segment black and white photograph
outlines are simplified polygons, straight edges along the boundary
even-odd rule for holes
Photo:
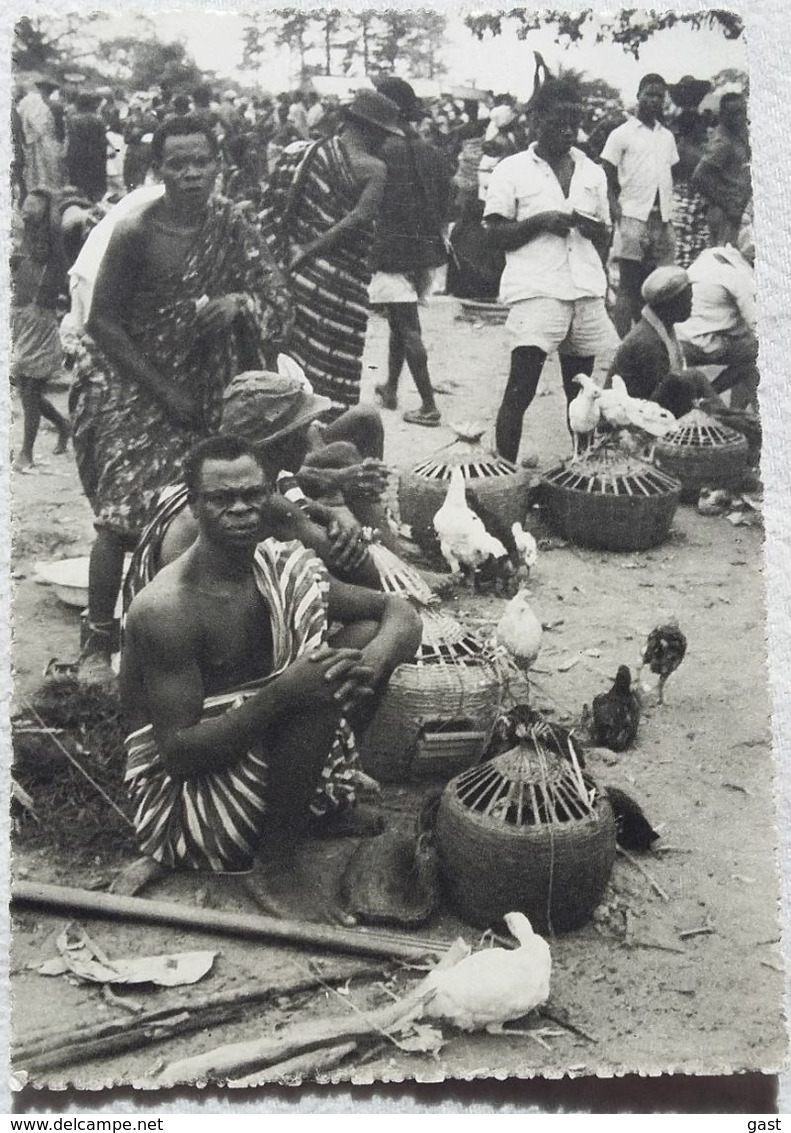
[[[744,19],[732,11],[277,7],[16,10],[10,76],[9,403],[12,620],[10,887],[11,1070],[17,1111],[35,1091],[224,1087],[232,1105],[281,1085],[680,1075],[778,1075],[787,1049],[764,545],[762,302],[756,290],[767,224],[754,237],[754,116]]]

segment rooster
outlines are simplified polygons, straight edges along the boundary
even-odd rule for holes
[[[599,401],[601,412],[607,422],[615,427],[639,429],[655,438],[663,437],[675,427],[676,419],[670,411],[651,401],[631,397],[624,381],[619,375],[612,375],[610,388],[602,391]]]
[[[504,918],[509,931],[520,942],[517,949],[490,948],[468,955],[451,967],[434,969],[421,986],[421,990],[432,992],[423,1009],[424,1017],[450,1023],[464,1031],[485,1030],[492,1034],[508,1034],[503,1025],[510,1020],[520,1018],[546,1002],[549,996],[551,971],[551,955],[548,943],[534,932],[528,918],[520,912],[509,912]]]
[[[518,668],[526,674],[534,663],[540,650],[543,633],[542,626],[529,604],[530,592],[522,587],[507,604],[495,630],[495,639],[498,644],[504,647]]]
[[[640,673],[647,664],[651,672],[659,676],[658,689],[658,700],[660,704],[664,703],[663,696],[664,685],[671,674],[676,671],[685,657],[687,646],[687,640],[676,619],[672,617],[667,623],[655,628],[649,635],[643,652]]]
[[[465,481],[461,467],[454,467],[451,473],[449,489],[445,500],[434,516],[433,527],[439,539],[441,553],[453,574],[468,573],[472,576],[489,559],[497,560],[506,558],[507,552],[503,543],[488,532],[483,521],[467,503]]]
[[[568,416],[569,426],[573,435],[574,459],[578,458],[580,437],[588,438],[595,432],[601,417],[601,408],[599,403],[602,393],[601,389],[591,376],[580,372],[572,381],[581,387],[580,391],[570,403],[568,409]]]
[[[621,665],[618,670],[614,684],[608,692],[597,695],[592,701],[593,731],[598,744],[615,752],[626,751],[634,742],[637,735],[641,711],[640,700],[631,687],[631,673],[627,666]]]

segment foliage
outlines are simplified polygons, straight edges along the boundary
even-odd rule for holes
[[[109,16],[105,12],[89,12],[85,13],[70,13],[65,15],[23,16],[14,25],[12,49],[13,66],[19,71],[52,71],[56,73],[65,66],[78,67],[84,59],[89,58],[98,45],[94,27]]]
[[[600,17],[590,9],[577,13],[554,10],[540,12],[522,7],[465,16],[465,24],[475,37],[482,40],[487,33],[496,36],[502,33],[503,20],[512,19],[518,22],[517,37],[524,39],[533,31],[550,27],[554,29],[556,42],[565,46],[581,40],[589,31],[593,31],[595,43],[615,43],[637,58],[644,43],[657,32],[683,24],[698,29],[707,27],[719,30],[726,39],[737,39],[743,34],[743,22],[736,13],[717,9],[688,13],[648,11],[624,8],[613,17]]]
[[[262,10],[245,15],[242,65],[249,68],[257,66],[263,58],[268,41],[277,47],[288,47],[298,58],[301,81],[313,74],[347,74],[360,63],[364,73],[390,72],[400,70],[413,77],[434,78],[445,71],[441,58],[447,17],[430,9],[399,9],[277,8]]]

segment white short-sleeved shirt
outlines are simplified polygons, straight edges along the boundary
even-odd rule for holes
[[[692,286],[692,315],[686,322],[676,325],[676,335],[683,341],[693,342],[698,338],[714,334],[740,334],[746,329],[754,331],[756,324],[755,280],[752,268],[736,249],[730,246],[705,249],[687,270]]]
[[[535,143],[526,151],[503,159],[492,172],[485,203],[484,217],[499,215],[507,220],[522,221],[545,211],[581,212],[609,225],[610,216],[605,173],[580,150],[574,147],[569,151],[575,165],[567,199],[564,194],[557,177],[550,166],[535,153]],[[602,297],[606,294],[606,278],[600,257],[591,241],[572,228],[566,237],[543,232],[521,247],[506,253],[506,265],[501,279],[500,300],[508,305],[538,296],[571,301],[581,298]]]
[[[619,204],[624,216],[646,221],[654,205],[658,193],[662,220],[668,222],[672,219],[673,201],[672,168],[679,160],[674,135],[657,121],[650,127],[635,117],[631,117],[609,135],[600,157],[617,168],[620,191]]]

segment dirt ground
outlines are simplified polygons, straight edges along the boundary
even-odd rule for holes
[[[670,850],[641,858],[664,896],[627,859],[617,858],[605,903],[613,914],[551,942],[553,961],[551,1004],[589,1037],[565,1031],[539,1042],[529,1037],[451,1036],[438,1056],[405,1053],[385,1044],[362,1066],[349,1065],[335,1076],[361,1081],[462,1077],[584,1074],[776,1072],[785,1050],[767,681],[761,527],[739,527],[680,507],[668,542],[648,554],[620,555],[566,548],[543,552],[532,581],[534,609],[550,625],[535,673],[534,699],[570,721],[607,684],[620,662],[635,666],[645,634],[668,614],[676,614],[690,641],[687,658],[667,688],[667,705],[645,715],[637,747],[621,756],[594,754],[588,764],[600,781],[634,792]],[[14,479],[15,677],[18,697],[35,687],[49,658],[73,658],[78,650],[78,615],[32,578],[34,561],[88,553],[91,519],[70,457],[51,457],[47,474]],[[146,1010],[254,986],[284,987],[306,972],[311,955],[195,932],[88,921],[91,936],[111,958],[203,948],[218,951],[212,972],[194,987],[133,992]],[[503,329],[457,321],[455,302],[438,296],[423,317],[434,377],[445,422],[479,418],[492,425],[508,366]],[[345,998],[328,991],[252,1009],[244,1022],[34,1078],[30,1084],[95,1088],[124,1081],[145,1084],[162,1063],[227,1042],[268,1033],[287,1019],[387,1001],[381,981],[354,982]],[[14,1039],[19,1042],[43,1029],[95,1022],[125,1014],[96,987],[37,975],[30,968],[56,955],[55,940],[68,918],[26,910],[13,914]],[[567,452],[559,373],[551,362],[529,417],[527,448],[536,448],[543,468]],[[15,876],[97,888],[109,883],[118,862],[105,856],[82,869],[28,844],[15,854]],[[406,426],[398,413],[387,412],[387,461],[401,467],[451,441],[451,431]],[[202,878],[174,878],[155,887],[149,896],[222,909],[243,908],[229,888]],[[373,400],[373,384],[385,375],[386,327],[372,317],[366,353],[363,400]],[[307,848],[317,870],[333,885],[354,843],[336,841]],[[483,627],[497,618],[503,599],[465,596],[448,601],[447,608]],[[412,788],[389,788],[383,802],[392,823],[408,826],[418,797]],[[422,934],[477,941],[480,934],[445,914]],[[323,956],[319,961],[326,974],[350,972],[359,961]],[[626,941],[616,934],[618,915],[630,909],[631,931]],[[404,376],[402,408],[418,404],[410,379]],[[403,989],[416,974],[401,971],[390,986]],[[45,456],[52,434],[42,433],[37,450]],[[683,936],[703,926],[711,932]]]

